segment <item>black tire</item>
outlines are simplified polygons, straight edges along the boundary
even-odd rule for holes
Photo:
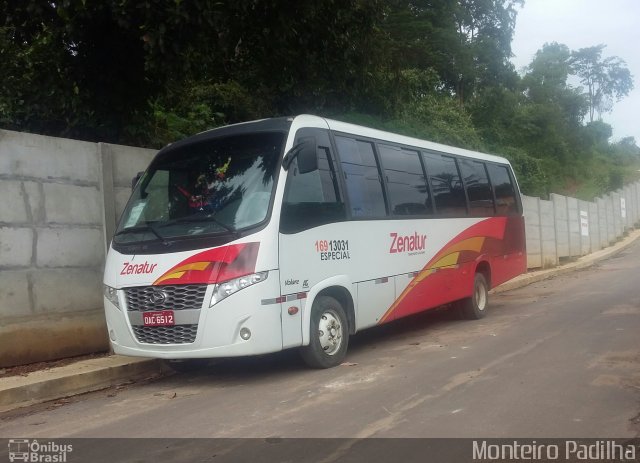
[[[310,334],[310,345],[301,347],[300,353],[304,361],[311,367],[321,369],[330,368],[341,364],[345,357],[348,348],[349,334],[348,324],[344,309],[335,298],[328,296],[320,296],[314,301],[311,311]]]
[[[168,367],[175,371],[179,373],[191,373],[196,372],[203,369],[208,365],[209,361],[208,359],[186,359],[182,360],[166,360],[165,363]]]
[[[458,301],[457,305],[460,316],[465,319],[472,320],[482,319],[485,316],[488,305],[489,298],[488,297],[488,284],[484,275],[480,273],[476,273],[471,297]]]

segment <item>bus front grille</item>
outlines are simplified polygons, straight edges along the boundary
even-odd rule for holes
[[[149,311],[174,310],[201,309],[206,291],[208,285],[168,285],[164,286],[147,286],[124,288],[127,306],[128,311]]]
[[[188,324],[186,325],[162,326],[132,326],[134,332],[138,341],[142,343],[153,344],[186,344],[195,342],[198,324]]]

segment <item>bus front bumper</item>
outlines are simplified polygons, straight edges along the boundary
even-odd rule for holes
[[[104,297],[105,313],[110,341],[115,353],[124,355],[168,359],[210,358],[244,356],[269,353],[282,350],[281,304],[275,304],[252,307],[246,303],[257,300],[252,293],[252,288],[246,288],[242,294],[233,295],[245,297],[229,297],[213,307],[201,308],[196,327],[189,325],[196,333],[192,342],[171,343],[171,337],[157,337],[142,343],[140,331],[147,328],[132,325],[128,315]],[[174,327],[167,327],[170,329],[157,330],[169,334]],[[183,325],[175,325],[182,329]]]

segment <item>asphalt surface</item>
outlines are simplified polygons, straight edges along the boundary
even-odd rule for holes
[[[156,381],[87,394],[71,399],[0,414],[0,437],[62,438],[77,437],[258,437],[274,439],[290,437],[567,437],[623,438],[640,437],[640,243],[635,243],[618,255],[595,266],[492,297],[490,313],[481,321],[461,321],[445,310],[433,311],[360,333],[352,339],[345,365],[328,370],[307,370],[294,351],[254,358],[224,360],[194,374],[178,374]]]

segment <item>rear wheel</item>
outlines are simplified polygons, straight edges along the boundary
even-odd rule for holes
[[[480,319],[485,316],[488,305],[488,285],[486,279],[483,274],[479,273],[475,274],[472,296],[458,302],[458,309],[461,316],[466,319]]]
[[[335,298],[328,296],[319,296],[313,303],[311,315],[310,334],[310,345],[301,347],[300,352],[303,359],[308,365],[314,368],[330,368],[338,365],[343,361],[347,351],[349,334],[347,320],[343,307]]]

